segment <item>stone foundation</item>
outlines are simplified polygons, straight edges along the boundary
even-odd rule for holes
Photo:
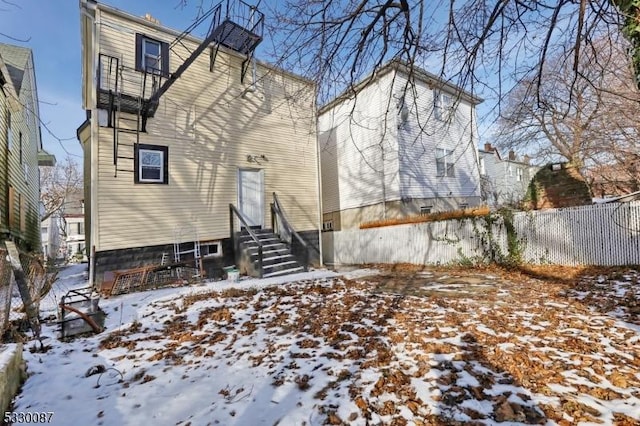
[[[25,378],[25,369],[22,356],[22,344],[18,343],[16,344],[10,344],[0,345],[0,407],[3,413],[8,409],[12,401]]]

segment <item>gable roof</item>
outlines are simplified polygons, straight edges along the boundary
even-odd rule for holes
[[[26,72],[28,62],[31,55],[31,49],[7,44],[0,43],[0,54],[3,59],[17,94],[21,93],[20,92],[25,72]]]
[[[419,67],[400,60],[395,59],[387,62],[375,70],[353,86],[347,88],[342,93],[319,108],[318,114],[323,113],[338,103],[347,99],[350,99],[364,88],[373,82],[381,78],[385,75],[393,71],[401,72],[406,75],[410,75],[415,79],[426,82],[430,87],[460,96],[460,98],[469,102],[473,105],[478,105],[485,100],[446,80]]]
[[[16,92],[14,84],[9,72],[8,67],[7,67],[1,54],[0,55],[0,85],[5,92],[8,91],[10,95],[10,102],[17,102],[18,96]]]

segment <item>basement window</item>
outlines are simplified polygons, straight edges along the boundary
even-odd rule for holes
[[[221,241],[208,241],[200,243],[201,256],[206,258],[209,257],[218,257],[222,256],[222,248]]]
[[[136,70],[164,76],[168,76],[169,72],[169,47],[167,43],[156,40],[141,34],[136,34]]]
[[[323,231],[330,231],[334,230],[333,221],[334,220],[325,220],[323,223]]]
[[[168,146],[141,144],[137,144],[134,151],[135,183],[164,184],[168,184]]]

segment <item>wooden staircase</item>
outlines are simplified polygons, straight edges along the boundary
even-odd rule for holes
[[[255,234],[262,245],[262,277],[265,278],[286,275],[305,271],[305,267],[298,262],[287,244],[279,239],[277,235],[270,229],[252,229],[253,233]],[[243,229],[238,235],[240,254],[240,270],[250,276],[260,277],[260,268],[258,256],[258,243],[251,237],[247,231]]]

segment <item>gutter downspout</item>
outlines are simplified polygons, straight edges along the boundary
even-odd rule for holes
[[[322,234],[323,216],[322,187],[320,151],[318,129],[318,111],[316,99],[317,99],[317,86],[314,84],[313,110],[315,119],[313,123],[314,127],[316,158],[316,173],[318,196],[318,227],[319,249],[319,258],[320,266],[324,266],[323,251],[323,241]]]
[[[98,235],[97,231],[98,227],[97,202],[98,165],[97,156],[98,152],[97,148],[99,135],[97,103],[97,77],[96,73],[98,60],[98,46],[99,46],[96,17],[99,12],[95,1],[91,0],[81,0],[80,4],[82,16],[87,18],[90,23],[91,29],[91,59],[90,63],[92,68],[84,71],[90,76],[90,80],[91,87],[88,92],[90,93],[89,105],[86,105],[91,112],[89,150],[90,148],[90,169],[91,173],[89,185],[90,185],[90,231],[91,239],[89,271],[89,285],[93,287],[95,284],[95,257]],[[85,35],[81,33],[81,38]]]

